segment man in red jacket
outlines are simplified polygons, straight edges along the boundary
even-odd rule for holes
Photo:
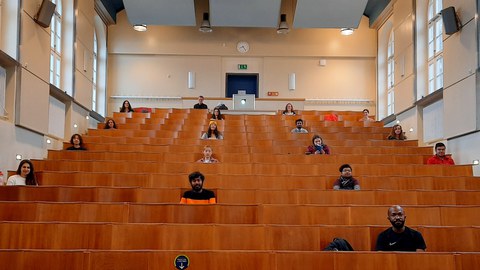
[[[437,164],[446,165],[455,165],[455,163],[453,159],[449,156],[445,155],[446,148],[444,144],[442,143],[438,143],[436,144],[435,145],[435,149],[436,155],[435,155],[431,157],[427,160],[427,164],[433,165]]]

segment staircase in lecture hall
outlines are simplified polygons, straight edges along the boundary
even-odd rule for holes
[[[41,187],[0,187],[0,269],[67,269],[82,270],[113,269],[175,269],[174,260],[180,254],[186,255],[190,261],[189,269],[257,269],[261,270],[322,269],[348,270],[353,269],[480,269],[480,180],[472,175],[472,166],[424,166],[425,158],[433,153],[430,147],[418,147],[416,141],[389,141],[385,139],[390,131],[379,122],[359,122],[360,112],[337,112],[340,121],[325,121],[325,116],[333,112],[303,111],[296,116],[268,115],[226,115],[224,121],[217,121],[219,129],[224,135],[225,140],[199,140],[209,123],[207,110],[179,109],[153,109],[151,113],[113,113],[118,129],[105,131],[102,123],[83,136],[88,151],[49,150],[47,159],[33,161]],[[427,245],[427,253],[407,253],[373,252],[377,235],[388,227],[387,208],[394,204],[404,205],[407,216],[406,225],[422,232]],[[181,194],[189,188],[188,174],[198,170],[206,175],[204,187],[216,191],[218,205],[179,205]],[[357,191],[332,191],[333,181],[339,177],[338,167],[349,162],[363,190]],[[314,133],[319,134],[332,151],[331,155],[304,155]],[[326,252],[322,251],[335,236],[346,238],[352,245],[356,252]],[[211,145],[216,158],[222,162],[215,164],[203,164],[194,162],[201,158],[204,145]],[[296,118],[303,118],[309,134],[290,134]]]

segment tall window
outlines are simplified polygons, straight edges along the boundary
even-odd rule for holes
[[[57,5],[52,19],[50,27],[51,31],[51,44],[50,67],[50,83],[60,88],[61,66],[61,49],[62,27],[62,4],[61,0],[52,0],[53,3]]]
[[[94,36],[93,53],[93,57],[92,82],[92,110],[96,112],[97,107],[96,102],[97,104],[96,98],[97,100],[97,65],[98,61],[97,60],[98,52],[97,35],[95,30],[94,32]]]
[[[390,115],[394,113],[394,82],[395,84],[394,75],[394,36],[393,29],[390,33],[389,37],[387,53],[387,114]]]
[[[440,13],[442,9],[442,0],[429,0],[428,7],[428,92],[429,94],[443,87],[443,26],[442,18]]]

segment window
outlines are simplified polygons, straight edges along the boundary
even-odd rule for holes
[[[395,82],[394,77],[394,36],[393,29],[390,33],[389,37],[387,53],[387,114],[390,115],[394,113],[394,86]]]
[[[442,9],[442,0],[429,0],[428,7],[428,95],[439,89],[443,88],[443,25],[442,18],[440,13]]]
[[[96,102],[97,104],[96,98],[97,100],[97,66],[98,60],[97,62],[98,55],[98,51],[97,36],[96,31],[94,31],[94,35],[93,54],[93,62],[92,81],[92,110],[96,112],[97,107]]]
[[[62,27],[62,4],[61,0],[52,0],[53,3],[57,5],[52,19],[50,27],[51,31],[51,44],[50,67],[50,83],[54,85],[60,89],[61,65],[61,49]]]

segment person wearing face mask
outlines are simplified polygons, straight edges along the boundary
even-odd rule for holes
[[[184,192],[179,204],[215,204],[216,200],[214,192],[203,188],[203,184],[205,179],[205,175],[197,171],[189,174],[189,181],[192,188],[191,190]]]
[[[406,214],[402,207],[398,205],[395,205],[389,208],[387,218],[393,226],[380,233],[377,239],[375,250],[380,251],[400,251],[421,252],[426,251],[426,245],[421,233],[415,230],[405,226]]]
[[[214,154],[212,149],[209,145],[205,145],[207,146],[204,146],[203,155],[205,156],[197,161],[199,163],[218,163],[219,161],[211,156]]]
[[[36,179],[32,162],[29,160],[22,160],[19,165],[15,175],[10,176],[7,181],[6,185],[12,186],[15,185],[29,185],[38,186],[38,183]]]
[[[314,154],[330,154],[330,150],[328,146],[327,145],[323,143],[323,139],[318,135],[314,135],[312,139],[312,145],[308,146],[306,153],[307,155]]]
[[[334,182],[333,187],[334,190],[360,190],[360,186],[358,180],[352,177],[352,167],[348,164],[344,164],[340,166],[339,171],[341,172],[341,176]]]

